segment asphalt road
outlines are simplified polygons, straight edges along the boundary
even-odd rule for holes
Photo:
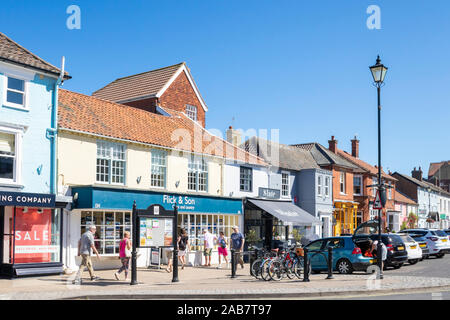
[[[409,263],[405,263],[401,268],[396,270],[392,268],[390,268],[384,272],[387,274],[398,276],[409,276],[432,277],[437,277],[450,278],[450,254],[446,254],[443,258],[439,259],[432,257],[428,259],[421,261],[414,265],[409,265]]]

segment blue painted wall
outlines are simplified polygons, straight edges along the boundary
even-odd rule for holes
[[[52,97],[56,79],[44,75],[42,79],[39,74],[35,73],[33,79],[28,82],[27,99],[28,110],[23,110],[11,108],[4,105],[6,84],[7,78],[5,77],[4,70],[0,64],[0,125],[19,125],[28,127],[23,135],[22,142],[22,151],[21,176],[20,184],[23,188],[10,187],[0,184],[0,189],[5,190],[23,192],[46,193],[50,193],[50,169],[51,159],[50,150],[51,140],[47,139],[46,134],[46,130],[51,127]],[[38,170],[42,165],[42,169],[39,175]]]

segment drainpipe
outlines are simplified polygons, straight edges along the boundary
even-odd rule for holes
[[[57,121],[58,99],[58,89],[60,84],[62,84],[64,75],[65,58],[63,55],[61,63],[61,71],[59,76],[54,86],[53,99],[52,111],[51,116],[51,128],[47,128],[47,136],[51,141],[50,150],[51,154],[50,177],[50,193],[56,195],[56,181],[57,177],[56,172],[56,159],[57,137]]]

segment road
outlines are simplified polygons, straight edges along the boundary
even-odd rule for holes
[[[407,263],[399,269],[396,270],[391,268],[383,272],[387,275],[404,276],[437,277],[450,278],[450,255],[446,254],[443,258],[439,259],[432,257],[426,260],[421,261],[414,265],[410,265]],[[424,290],[423,292],[417,291],[410,293],[401,292],[389,294],[373,295],[344,296],[323,298],[329,300],[450,300],[450,291],[440,289],[442,290]]]

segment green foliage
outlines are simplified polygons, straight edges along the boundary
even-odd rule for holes
[[[245,238],[246,242],[248,242],[250,245],[259,242],[261,240],[257,235],[255,230],[250,230],[247,234]]]
[[[417,225],[418,220],[418,216],[412,212],[409,213],[407,223],[408,228],[415,228]]]
[[[299,244],[302,237],[302,236],[299,230],[297,229],[293,229],[292,232],[293,237],[296,243]]]

